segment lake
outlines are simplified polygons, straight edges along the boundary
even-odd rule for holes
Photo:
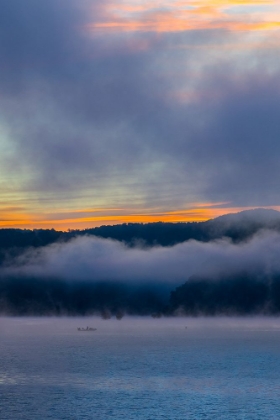
[[[92,419],[96,420],[117,419],[141,420],[166,419],[227,419],[280,419],[280,321],[276,318],[129,318],[104,320],[95,317],[91,318],[0,318],[0,420],[38,419],[65,420]],[[77,331],[79,327],[96,327],[97,331]]]

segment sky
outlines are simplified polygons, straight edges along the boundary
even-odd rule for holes
[[[201,221],[227,213],[258,207],[280,209],[280,140],[280,5],[278,1],[257,0],[253,1],[223,0],[206,1],[74,0],[0,0],[0,227],[72,229],[127,222],[180,221]]]

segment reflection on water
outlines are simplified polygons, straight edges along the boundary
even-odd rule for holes
[[[31,419],[133,419],[276,419],[280,418],[279,400],[280,394],[280,320],[271,318],[257,319],[185,319],[145,319],[101,320],[96,318],[86,319],[37,319],[27,318],[15,319],[1,318],[0,323],[0,420]],[[79,332],[77,327],[95,327],[97,331]]]

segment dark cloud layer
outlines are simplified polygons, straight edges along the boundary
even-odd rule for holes
[[[129,194],[139,196],[151,204],[157,204],[157,197],[161,195],[165,205],[180,205],[193,199],[228,200],[239,205],[278,204],[279,148],[279,67],[275,58],[277,51],[253,50],[244,55],[223,57],[222,51],[210,43],[223,45],[222,38],[230,42],[234,36],[220,31],[196,31],[178,35],[88,33],[84,28],[87,23],[101,20],[107,3],[70,0],[41,2],[13,0],[9,2],[2,0],[0,4],[0,63],[0,106],[3,122],[15,147],[15,159],[8,170],[12,171],[15,160],[29,175],[29,188],[44,191],[69,190],[73,195],[83,189],[110,195],[115,187],[122,185],[122,201],[130,201]],[[193,93],[193,100],[180,101],[173,93]],[[176,44],[188,44],[187,52],[176,48]],[[209,45],[202,51],[194,47],[203,43]],[[245,62],[255,63],[250,67]]]

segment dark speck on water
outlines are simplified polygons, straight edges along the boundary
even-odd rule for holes
[[[186,318],[139,319],[125,318],[121,321],[113,319],[105,320],[94,318],[88,319],[88,323],[98,327],[94,334],[80,334],[76,331],[85,320],[56,318],[1,318],[0,323],[0,420],[93,420],[119,419],[139,420],[160,419],[173,420],[190,419],[259,420],[280,418],[280,320],[271,318],[230,319],[188,319],[188,327],[185,327]],[[187,328],[188,334],[182,332]]]
[[[87,326],[86,328],[80,327],[77,328],[78,331],[95,331],[98,329],[96,328],[89,327]]]

